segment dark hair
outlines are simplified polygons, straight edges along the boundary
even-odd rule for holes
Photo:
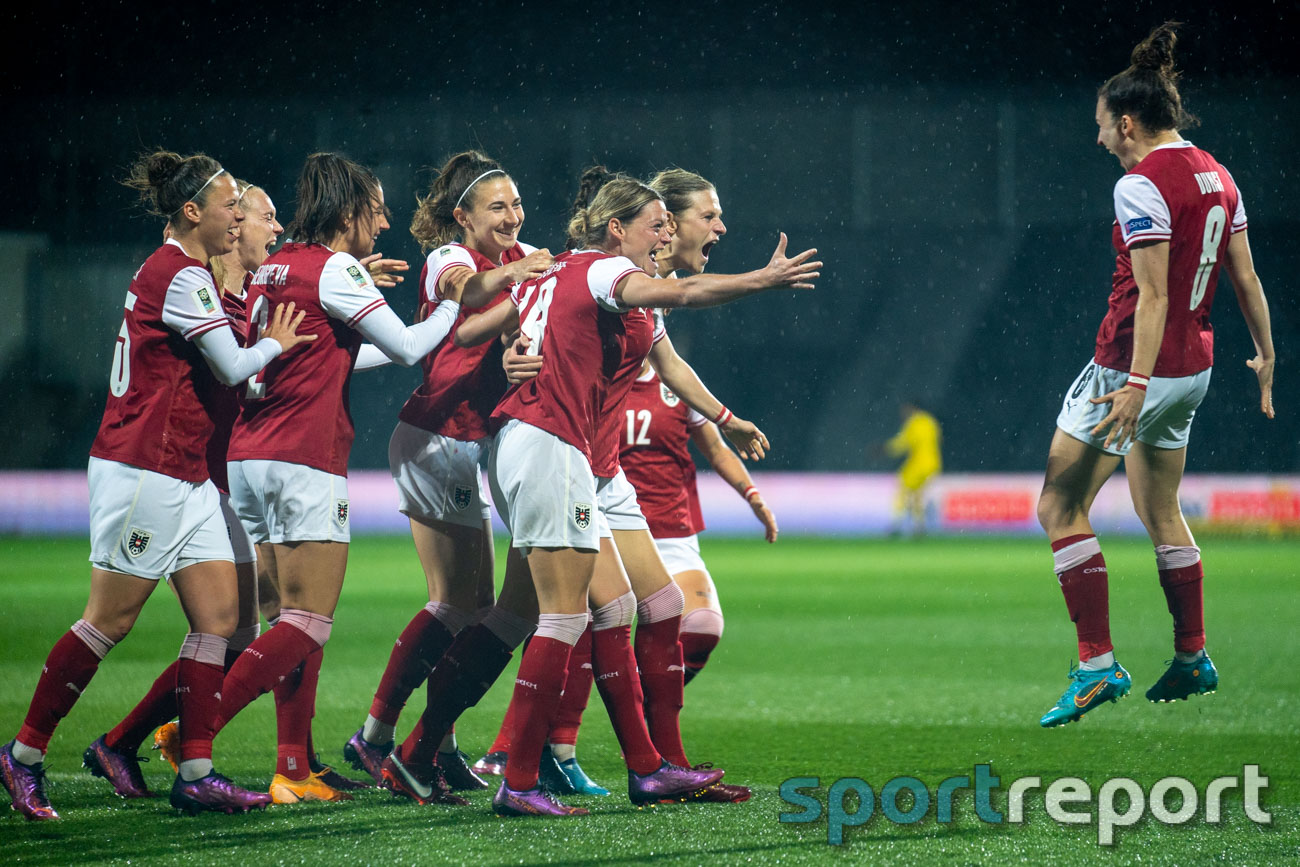
[[[202,153],[186,156],[162,150],[139,156],[122,184],[138,192],[142,203],[150,214],[171,220],[187,202],[194,201],[202,207],[206,202],[214,175],[222,169],[218,161]]]
[[[574,201],[572,214],[568,226],[567,246],[572,250],[597,246],[605,241],[609,220],[631,221],[647,204],[661,199],[661,195],[649,186],[627,175],[611,172],[603,166],[596,166],[586,169],[581,177],[579,191]]]
[[[457,238],[462,230],[453,213],[458,203],[472,205],[476,194],[467,195],[476,181],[486,172],[499,172],[509,178],[497,161],[476,150],[469,150],[449,157],[433,179],[426,196],[417,199],[418,204],[410,229],[411,234],[420,244],[423,251],[427,252]]]
[[[1196,118],[1184,110],[1177,86],[1181,74],[1175,69],[1174,52],[1180,22],[1168,21],[1154,29],[1132,52],[1129,67],[1106,81],[1097,92],[1114,119],[1126,115],[1132,117],[1148,132],[1190,128],[1198,123]]]
[[[297,183],[296,192],[296,207],[294,219],[286,231],[295,241],[303,243],[322,243],[342,230],[345,219],[355,220],[370,209],[378,194],[379,180],[372,171],[340,155],[332,153],[314,153],[307,158]]]
[[[698,174],[681,168],[675,167],[661,171],[648,181],[648,185],[661,196],[668,211],[676,215],[688,210],[692,204],[691,198],[695,193],[715,190],[714,185]]]

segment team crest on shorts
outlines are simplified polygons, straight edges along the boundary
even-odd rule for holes
[[[346,528],[348,524],[349,502],[347,499],[336,499],[334,518],[340,527]]]
[[[591,518],[591,505],[584,503],[575,503],[573,516],[576,525],[580,530],[585,530],[590,526]]]
[[[132,527],[127,542],[127,550],[130,556],[134,557],[138,557],[145,553],[152,539],[152,533]]]
[[[664,384],[660,383],[661,398],[664,404],[670,408],[677,406],[680,402],[680,398]]]
[[[453,503],[456,510],[462,511],[469,507],[472,501],[473,492],[469,485],[455,485],[453,493]]]

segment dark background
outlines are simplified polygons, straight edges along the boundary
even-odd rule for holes
[[[1254,352],[1226,279],[1214,303],[1219,361],[1188,452],[1190,471],[1300,471],[1300,437],[1289,357],[1297,345],[1295,163],[1300,144],[1300,11],[1291,3],[910,4],[904,7],[804,3],[700,4],[690,7],[485,2],[454,4],[53,4],[3,17],[8,35],[0,79],[10,130],[1,140],[0,296],[11,309],[11,326],[0,332],[1,423],[12,432],[1,465],[12,467],[82,467],[103,406],[105,378],[129,276],[160,238],[160,221],[142,216],[118,181],[135,155],[148,147],[210,152],[237,175],[265,186],[287,219],[301,158],[314,150],[341,150],[377,170],[396,218],[377,249],[419,265],[419,250],[405,229],[432,165],[471,145],[498,156],[516,178],[529,213],[523,239],[557,249],[578,172],[593,161],[641,175],[675,164],[700,172],[717,184],[730,231],[709,265],[719,273],[761,267],[783,229],[796,249],[815,244],[827,265],[816,293],[765,295],[713,310],[675,313],[668,324],[679,349],[731,408],[762,425],[775,443],[769,469],[873,468],[865,448],[897,427],[897,402],[911,396],[932,407],[945,425],[947,467],[954,470],[1040,470],[1063,390],[1088,359],[1110,287],[1111,188],[1122,169],[1095,142],[1094,93],[1151,27],[1172,16],[1188,22],[1179,49],[1185,102],[1204,124],[1184,134],[1228,165],[1244,194],[1256,263],[1269,295],[1279,358],[1278,420],[1262,420],[1253,375],[1243,363]],[[356,376],[354,467],[385,467],[387,437],[419,371],[391,368]],[[415,280],[389,294],[395,310],[410,318]]]

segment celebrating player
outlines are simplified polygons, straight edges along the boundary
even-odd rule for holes
[[[1089,507],[1102,485],[1125,457],[1131,497],[1154,545],[1157,569],[1174,625],[1174,660],[1146,694],[1150,701],[1170,701],[1216,690],[1219,675],[1205,651],[1200,552],[1181,512],[1178,497],[1192,418],[1209,385],[1213,338],[1209,316],[1221,263],[1225,264],[1255,346],[1256,356],[1247,362],[1259,378],[1261,412],[1272,419],[1273,349],[1267,303],[1253,265],[1242,198],[1227,169],[1178,133],[1194,121],[1182,108],[1173,57],[1177,23],[1161,24],[1132,51],[1131,65],[1101,86],[1097,102],[1098,143],[1118,158],[1126,173],[1114,186],[1115,221],[1111,234],[1117,257],[1109,308],[1098,333],[1095,355],[1066,395],[1050,450],[1038,516],[1051,541],[1055,568],[1078,639],[1080,664],[1062,698],[1039,721],[1045,728],[1072,722],[1102,703],[1123,697],[1132,689],[1128,672],[1116,662],[1110,637],[1106,562],[1088,519]]]
[[[408,366],[420,360],[445,338],[459,310],[459,292],[452,292],[423,322],[407,328],[388,307],[361,258],[371,256],[378,234],[389,227],[382,187],[371,171],[336,154],[320,153],[308,157],[297,186],[297,211],[289,232],[294,239],[260,266],[249,289],[250,327],[261,321],[269,304],[294,299],[305,312],[304,331],[322,337],[307,350],[272,366],[249,384],[228,451],[232,505],[255,544],[270,546],[280,597],[280,619],[242,654],[224,679],[218,730],[245,706],[301,667],[301,678],[314,678],[330,631],[345,572],[350,531],[346,471],[354,430],[348,406],[349,381],[364,338],[391,360]],[[298,797],[309,797],[313,779],[305,737],[280,738],[275,781]]]
[[[188,811],[234,811],[266,806],[269,796],[239,788],[211,768],[211,739],[221,691],[226,644],[236,625],[237,592],[231,545],[205,461],[217,381],[233,386],[261,370],[267,363],[313,336],[295,333],[304,313],[293,316],[293,304],[280,305],[265,319],[263,337],[248,349],[239,347],[220,302],[207,261],[232,251],[243,216],[235,180],[212,157],[158,152],[138,161],[126,184],[138,190],[152,213],[167,220],[170,236],[133,277],[110,373],[110,395],[89,463],[92,552],[91,594],[85,612],[49,654],[18,738],[0,749],[0,774],[16,809],[30,819],[58,819],[45,796],[43,758],[54,729],[86,688],[104,656],[126,635],[160,578],[170,578],[190,625],[174,674],[185,758],[171,792],[171,804]],[[87,765],[134,781],[135,794],[146,794],[133,750],[113,751],[101,739],[85,752]]]
[[[547,359],[538,376],[509,391],[491,417],[500,427],[490,465],[495,500],[511,526],[514,546],[527,552],[541,612],[538,629],[523,658],[514,693],[515,727],[504,780],[493,807],[503,815],[571,815],[587,811],[561,805],[537,786],[538,763],[565,680],[571,649],[587,627],[587,601],[601,541],[601,520],[606,511],[598,509],[593,463],[603,459],[599,414],[613,403],[620,405],[632,378],[617,376],[632,358],[637,369],[653,342],[655,330],[648,308],[716,304],[773,286],[810,286],[819,263],[809,261],[814,250],[786,259],[784,235],[768,268],[738,276],[694,276],[675,281],[654,280],[655,257],[668,241],[667,211],[657,192],[629,178],[608,179],[603,168],[587,172],[569,233],[581,248],[561,255],[547,273],[516,288],[512,294],[527,344]],[[629,642],[630,592],[596,609],[597,630],[611,634],[605,652],[593,642],[598,681],[629,768],[629,796],[636,803],[687,795],[717,783],[723,772],[671,765],[651,740],[642,717],[640,685]],[[600,621],[607,613],[613,624],[601,631]],[[675,621],[672,642],[680,656]],[[628,485],[629,508],[636,503]]]
[[[425,573],[430,602],[408,623],[396,642],[364,725],[345,745],[345,756],[380,782],[383,760],[393,751],[394,729],[402,707],[462,630],[485,608],[485,627],[510,634],[533,627],[493,606],[493,558],[490,517],[479,470],[488,441],[487,417],[507,387],[497,340],[467,348],[449,339],[423,360],[424,378],[401,411],[389,448],[390,466],[399,491],[400,510],[408,516],[415,547]],[[462,308],[451,334],[469,316],[508,302],[509,286],[541,273],[553,263],[550,254],[517,241],[524,219],[523,202],[512,178],[496,161],[474,150],[449,157],[420,203],[410,230],[428,256],[419,281],[421,319],[452,291],[462,294]],[[450,732],[435,761],[453,790],[487,786],[469,769]],[[417,774],[433,788],[440,774]],[[405,777],[398,758],[389,776]],[[407,786],[415,793],[425,788],[419,782]]]

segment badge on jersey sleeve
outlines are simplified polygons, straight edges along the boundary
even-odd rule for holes
[[[370,284],[369,276],[357,265],[348,265],[345,270],[346,274],[355,283],[358,288],[364,288]]]
[[[575,503],[573,515],[575,524],[580,530],[585,530],[590,526],[591,518],[591,505],[586,503]]]
[[[217,306],[212,290],[206,287],[203,287],[193,291],[192,296],[201,315],[205,316],[209,316],[216,312]]]
[[[675,407],[680,403],[680,398],[665,385],[661,381],[660,388],[661,398],[664,404],[670,408]]]

